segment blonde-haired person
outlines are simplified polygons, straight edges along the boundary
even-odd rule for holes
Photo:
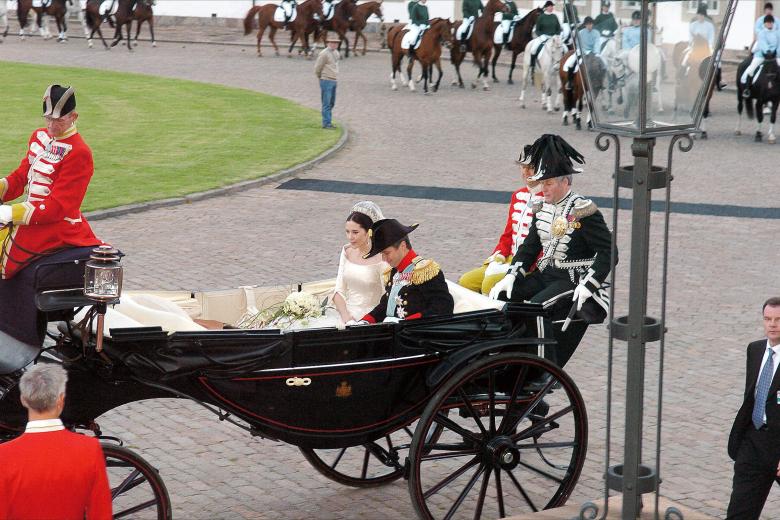
[[[510,202],[507,221],[503,232],[493,253],[484,261],[483,265],[462,275],[459,281],[459,285],[476,292],[487,295],[495,284],[502,280],[510,266],[515,253],[527,236],[533,216],[532,204],[534,200],[542,197],[541,188],[538,182],[531,180],[535,170],[531,162],[531,145],[526,145],[521,156],[517,161],[519,165],[524,182],[523,186],[512,194]]]

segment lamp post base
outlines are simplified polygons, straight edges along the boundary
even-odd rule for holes
[[[571,503],[565,506],[538,512],[509,517],[504,520],[575,520],[581,518],[601,518],[604,509],[603,500],[586,503],[592,504],[592,508],[585,511],[587,516],[579,516],[586,506],[578,503]],[[716,518],[687,508],[664,497],[659,498],[659,518],[668,518],[672,520],[716,520]],[[621,520],[622,502],[622,496],[614,496],[609,499],[609,511],[603,520]],[[654,507],[651,500],[648,505],[637,518],[641,520],[655,520]],[[595,511],[595,516],[591,513]]]

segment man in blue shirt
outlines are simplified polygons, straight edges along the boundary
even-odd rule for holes
[[[564,69],[567,70],[567,82],[565,86],[566,90],[572,90],[573,86],[574,76],[579,68],[582,57],[588,54],[599,54],[601,46],[600,47],[601,38],[598,31],[594,29],[594,20],[589,15],[584,19],[583,26],[577,31],[577,43],[575,53],[571,54],[564,64]]]
[[[764,63],[767,54],[773,54],[779,67],[780,65],[780,58],[777,54],[780,47],[780,31],[775,30],[774,25],[774,17],[770,14],[764,17],[764,28],[758,34],[757,43],[754,50],[752,62],[742,74],[741,81],[745,88],[743,94],[744,97],[750,97],[751,94],[750,89],[753,79],[753,75],[760,65]]]

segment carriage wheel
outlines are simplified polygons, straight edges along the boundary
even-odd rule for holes
[[[172,516],[170,499],[166,488],[157,470],[141,457],[129,449],[114,445],[102,443],[102,448],[104,453],[111,492],[115,519],[130,517],[169,520]]]
[[[434,394],[419,421],[410,450],[409,490],[417,514],[421,519],[482,518],[498,518],[556,507],[564,504],[575,486],[585,460],[587,445],[587,417],[583,399],[570,377],[558,367],[545,359],[525,354],[506,353],[486,357],[470,364],[455,374]],[[434,444],[427,441],[427,432],[436,428],[443,429]]]
[[[403,476],[405,456],[410,446],[415,430],[415,423],[405,426],[377,440],[367,444],[351,447],[335,449],[321,449],[299,448],[306,459],[318,472],[332,480],[351,487],[375,487],[392,482]],[[438,427],[431,429],[430,442],[434,442],[436,437],[441,434],[442,428]]]

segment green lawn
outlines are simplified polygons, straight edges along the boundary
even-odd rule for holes
[[[50,83],[70,84],[76,87],[79,130],[93,151],[95,172],[82,209],[86,211],[188,194],[264,176],[313,158],[337,142],[341,132],[322,131],[319,112],[276,97],[241,89],[135,74],[96,71],[88,69],[29,65],[0,61],[0,75],[2,79],[2,124],[0,128],[0,178],[15,169],[26,152],[26,143],[33,130],[44,124],[41,116],[43,92]]]

